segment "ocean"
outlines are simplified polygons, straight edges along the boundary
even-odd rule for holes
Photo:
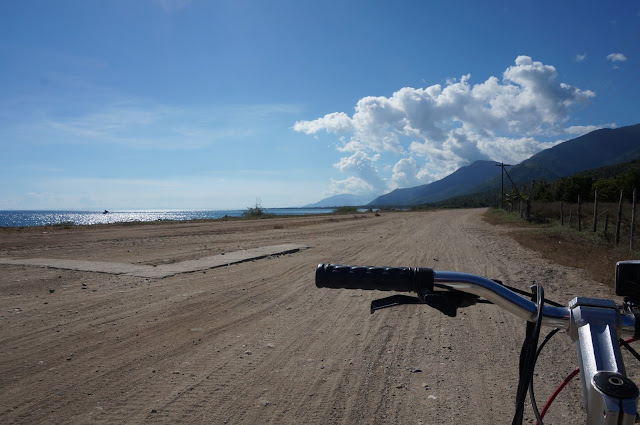
[[[240,217],[245,210],[128,210],[110,211],[106,213],[98,211],[15,211],[0,211],[0,227],[27,227],[63,224],[84,225],[105,224],[123,222],[146,222],[167,220],[180,221],[200,219],[215,219],[227,216]],[[326,214],[334,212],[334,208],[265,208],[265,214],[283,215],[295,215]]]

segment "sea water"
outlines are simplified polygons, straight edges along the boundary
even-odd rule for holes
[[[225,216],[236,217],[242,216],[244,210],[141,210],[93,211],[11,211],[0,211],[0,227],[26,227],[62,224],[85,225],[117,223],[122,222],[145,222],[169,220],[174,221],[180,221],[202,219],[217,219]],[[334,212],[334,208],[265,208],[265,214],[283,215],[296,215],[325,214]]]

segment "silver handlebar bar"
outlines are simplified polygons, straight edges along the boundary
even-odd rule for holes
[[[523,319],[531,322],[535,321],[537,308],[535,303],[513,292],[507,288],[489,279],[476,275],[458,272],[434,270],[434,290],[455,290],[479,296],[497,305]],[[569,328],[570,318],[570,310],[565,307],[556,307],[544,305],[542,324],[567,330]]]
[[[634,336],[640,334],[636,329],[636,317],[629,307],[619,307],[611,300],[606,300],[576,297],[565,307],[556,307],[543,304],[541,324],[565,330],[575,343],[578,359],[588,425],[630,425],[636,422],[639,389],[626,375],[618,341],[620,336]],[[501,284],[480,276],[457,272],[425,269],[367,267],[320,264],[316,271],[316,286],[320,287],[410,292],[417,292],[421,300],[447,314],[455,316],[455,305],[452,309],[441,304],[447,293],[453,290],[474,295],[489,301],[525,320],[535,322],[538,316],[538,304],[517,294]],[[458,299],[452,294],[451,300]]]
[[[629,306],[619,307],[611,300],[605,300],[576,297],[565,307],[556,307],[543,304],[541,324],[566,330],[576,346],[585,408],[587,415],[587,425],[630,425],[636,422],[636,407],[639,393],[638,388],[626,375],[618,340],[621,335],[636,335],[636,316]],[[420,298],[410,298],[412,304],[421,301],[451,316],[455,316],[455,309],[468,304],[455,295],[455,291],[483,298],[530,322],[537,321],[539,308],[537,304],[519,295],[502,285],[489,279],[471,274],[422,268],[355,266],[346,266],[331,264],[319,264],[316,270],[316,286],[320,288],[336,288],[410,292],[417,292]],[[371,307],[372,311],[397,304],[396,295],[374,303]]]
[[[634,336],[636,324],[634,314],[622,310],[612,301],[577,297],[570,302],[568,307],[543,306],[542,316],[542,324],[567,330],[575,344],[578,356],[585,409],[587,413],[587,425],[630,425],[636,423],[637,412],[638,388],[626,375],[625,369],[618,342],[619,335]],[[434,290],[457,290],[481,297],[528,321],[535,321],[537,309],[536,304],[493,281],[477,275],[455,272],[434,270]]]

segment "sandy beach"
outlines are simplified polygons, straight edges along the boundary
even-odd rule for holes
[[[582,271],[553,264],[507,237],[505,229],[484,223],[481,209],[304,217],[217,222],[53,228],[0,229],[0,358],[0,423],[181,423],[244,424],[510,424],[517,381],[518,354],[524,337],[525,323],[493,305],[480,305],[462,310],[455,319],[423,306],[402,306],[369,314],[369,302],[386,294],[358,291],[316,289],[314,282],[315,267],[322,262],[392,266],[418,266],[480,274],[525,289],[535,280],[545,286],[546,297],[564,303],[576,295],[612,298],[612,290],[589,279]],[[551,341],[539,360],[534,379],[540,406],[550,393],[576,365],[574,347],[563,332]],[[584,424],[580,387],[576,380],[564,391],[552,408],[545,423]],[[259,249],[285,246],[296,248],[257,255]],[[224,256],[238,261],[214,263]]]

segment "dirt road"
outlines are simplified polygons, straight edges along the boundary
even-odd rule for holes
[[[525,289],[534,279],[545,286],[547,297],[564,303],[575,295],[611,297],[611,291],[585,277],[580,271],[551,264],[504,236],[504,230],[482,222],[483,209],[413,213],[383,213],[379,216],[309,217],[230,222],[113,226],[92,228],[0,230],[0,257],[15,259],[64,259],[159,266],[266,246],[293,244],[310,247],[298,252],[161,278],[0,264],[0,423],[109,423],[316,424],[411,424],[510,423],[517,380],[518,353],[524,336],[524,323],[494,306],[485,304],[465,309],[454,319],[420,306],[402,306],[369,314],[369,302],[381,294],[357,291],[315,289],[314,268],[321,262],[399,266],[421,266],[486,275]],[[539,360],[535,381],[540,404],[575,365],[574,349],[565,333],[554,338]],[[545,423],[584,423],[578,382],[571,384],[557,400]]]

